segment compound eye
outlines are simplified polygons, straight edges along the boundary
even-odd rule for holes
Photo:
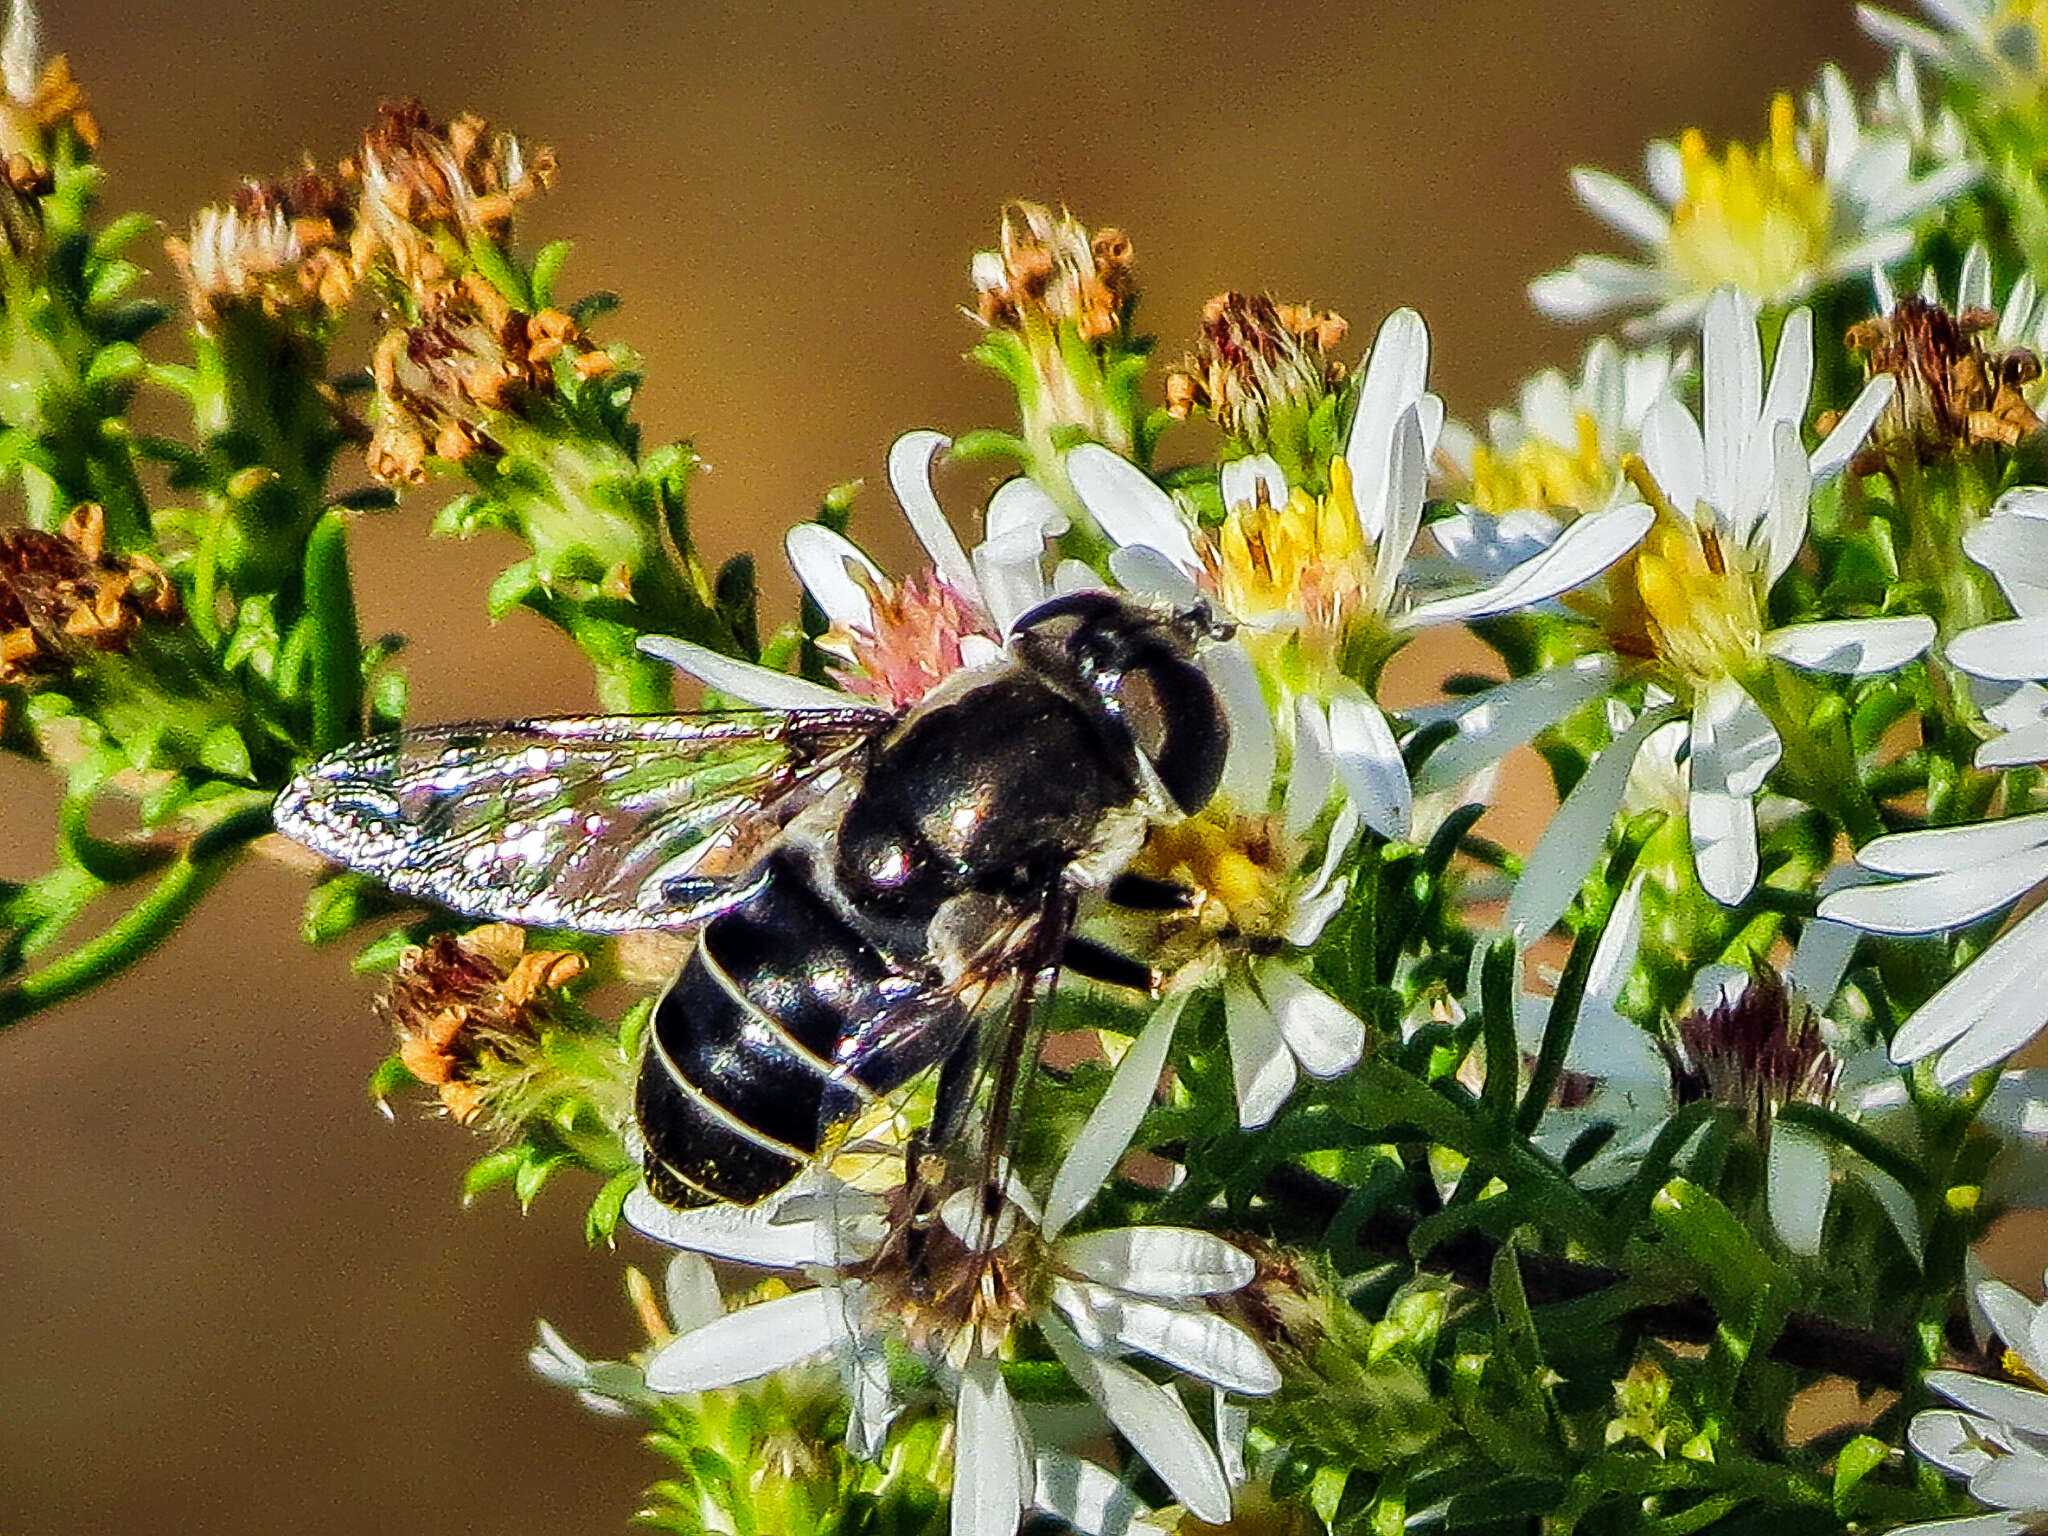
[[[1150,761],[1161,783],[1183,815],[1195,815],[1208,804],[1220,782],[1229,741],[1228,726],[1208,680],[1194,665],[1168,660],[1124,674],[1116,688],[1119,713],[1139,751]]]

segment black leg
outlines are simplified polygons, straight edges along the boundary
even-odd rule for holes
[[[1194,904],[1195,893],[1186,887],[1173,882],[1138,874],[1126,873],[1113,879],[1106,890],[1107,899],[1114,903],[1134,910],[1153,911],[1185,911]]]
[[[1108,984],[1146,993],[1156,990],[1159,980],[1156,971],[1136,959],[1077,935],[1070,935],[1064,942],[1061,958],[1063,968],[1075,974]]]

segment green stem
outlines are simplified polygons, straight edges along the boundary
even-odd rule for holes
[[[248,843],[272,827],[267,805],[236,814],[204,832],[164,872],[152,889],[105,931],[17,983],[0,990],[0,1031],[83,993],[144,958],[174,930],[233,864]]]

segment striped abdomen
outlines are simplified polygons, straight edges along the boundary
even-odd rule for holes
[[[707,923],[691,956],[654,1011],[638,1083],[637,1114],[646,1145],[648,1185],[658,1198],[678,1207],[716,1200],[753,1204],[788,1183],[818,1150],[824,1132],[855,1117],[872,1097],[890,1092],[950,1050],[970,1021],[958,1001],[892,966],[813,887],[814,875],[803,860],[786,849],[769,854],[748,896]]]

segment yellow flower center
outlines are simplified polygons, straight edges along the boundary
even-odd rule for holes
[[[1763,575],[1753,558],[1725,538],[1713,520],[1691,522],[1663,510],[1633,559],[1633,580],[1650,644],[1681,685],[1695,691],[1716,680],[1751,670],[1761,660]]]
[[[1829,244],[1833,212],[1830,190],[1797,143],[1795,110],[1790,96],[1779,94],[1771,105],[1768,140],[1754,148],[1732,143],[1722,159],[1715,159],[1698,129],[1687,130],[1680,140],[1684,192],[1673,211],[1666,260],[1672,271],[1698,292],[1731,283],[1766,305],[1796,296],[1807,284]]]
[[[1360,524],[1348,468],[1340,458],[1330,466],[1331,487],[1320,499],[1294,487],[1281,507],[1270,504],[1262,481],[1256,503],[1229,508],[1222,523],[1209,532],[1202,551],[1207,584],[1228,612],[1251,626],[1242,635],[1255,652],[1293,646],[1312,669],[1332,665],[1369,589],[1373,554]],[[1297,621],[1261,626],[1261,621],[1284,617]],[[1278,664],[1277,656],[1261,656],[1262,661]]]
[[[1500,451],[1481,444],[1474,452],[1471,498],[1478,510],[1498,514],[1521,510],[1594,510],[1604,506],[1619,479],[1617,468],[1603,453],[1598,424],[1589,412],[1579,411],[1574,418],[1575,441],[1568,446],[1531,433],[1511,450]]]
[[[1275,937],[1285,917],[1289,885],[1298,854],[1274,819],[1262,816],[1243,816],[1214,807],[1198,816],[1153,830],[1132,869],[1177,884],[1197,893],[1189,913],[1175,918],[1176,926],[1193,927],[1205,935],[1230,939]]]

